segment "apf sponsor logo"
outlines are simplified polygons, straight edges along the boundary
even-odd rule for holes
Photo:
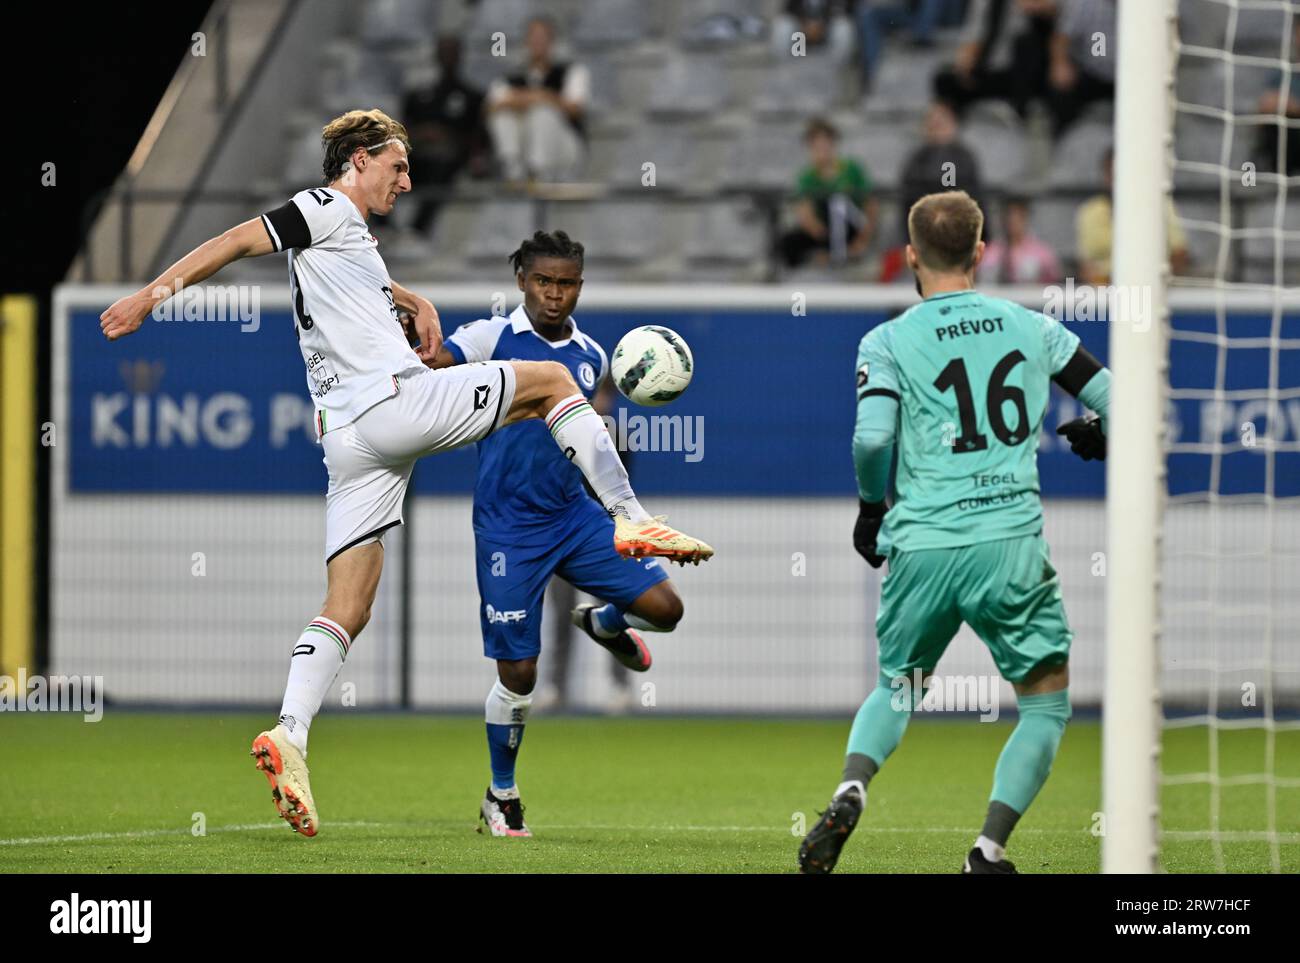
[[[506,624],[514,622],[521,622],[526,618],[527,610],[497,610],[490,604],[485,604],[485,615],[489,624]]]
[[[82,900],[75,891],[68,900],[56,900],[51,905],[50,932],[56,934],[131,934],[134,943],[148,943],[151,938],[151,924],[152,904],[150,900]]]

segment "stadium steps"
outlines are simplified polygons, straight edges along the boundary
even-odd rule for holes
[[[102,205],[67,276],[69,280],[102,281],[137,281],[169,264],[183,240],[177,240],[196,213],[196,206],[184,206],[186,192],[222,185],[201,182],[206,160],[221,152],[229,141],[230,125],[241,122],[232,112],[248,86],[259,81],[258,71],[271,50],[283,47],[274,36],[281,17],[295,5],[289,0],[233,0],[227,6],[209,13],[200,27],[207,41],[206,56],[184,56],[127,169],[119,175],[110,198]],[[122,194],[125,190],[173,192],[174,200],[131,205],[130,278],[120,277]],[[228,93],[225,111],[217,107],[218,46],[221,35],[215,15],[225,11]],[[269,170],[275,159],[264,150],[243,167],[254,175]],[[326,25],[342,0],[323,0],[320,21]],[[230,206],[201,205],[204,214],[216,207],[219,221]],[[274,70],[261,73],[261,81]]]

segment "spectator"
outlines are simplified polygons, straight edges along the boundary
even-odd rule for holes
[[[1076,214],[1077,253],[1080,280],[1085,284],[1106,285],[1111,282],[1113,164],[1113,149],[1108,148],[1103,157],[1102,175],[1105,192],[1085,201]],[[1166,211],[1167,244],[1172,273],[1177,275],[1185,274],[1189,263],[1185,237],[1171,198]]]
[[[1300,118],[1300,69],[1294,65],[1300,58],[1300,18],[1293,23],[1292,67],[1288,86],[1284,87],[1286,79],[1281,70],[1271,72],[1268,89],[1258,100],[1258,113],[1272,115],[1278,118],[1278,122],[1260,125],[1256,149],[1258,157],[1257,166],[1260,170],[1277,172],[1279,167],[1280,130],[1286,119]],[[1286,174],[1291,177],[1300,174],[1300,128],[1287,125],[1285,142],[1286,158]]]
[[[537,17],[528,22],[525,40],[529,60],[522,71],[492,82],[487,93],[487,122],[505,180],[518,185],[530,178],[557,181],[576,176],[585,153],[585,113],[590,91],[590,72],[581,64],[553,60],[555,29],[549,18]]]
[[[978,164],[973,154],[961,141],[958,120],[951,106],[944,101],[934,100],[927,111],[924,124],[924,141],[911,152],[903,163],[899,179],[899,227],[897,237],[904,239],[908,237],[907,221],[910,207],[925,194],[958,189],[964,190],[978,200],[981,192]],[[885,248],[881,256],[878,279],[880,283],[912,283],[916,280],[906,265],[904,242]],[[985,219],[985,234],[989,229],[989,221]]]
[[[960,22],[963,0],[857,0],[856,12],[864,90],[869,90],[879,62],[886,35],[896,29],[907,27],[913,47],[924,49],[935,46],[934,34],[935,28]]]
[[[1045,95],[1049,39],[1059,0],[974,0],[969,8],[954,63],[937,73],[934,80],[935,96],[951,104],[958,115],[962,116],[970,103],[983,99],[997,99],[1007,101],[1023,119],[1030,103]]]
[[[1057,255],[1048,244],[1033,234],[1030,228],[1030,201],[1023,197],[1008,197],[1003,205],[1003,219],[1004,235],[987,244],[978,272],[978,278],[981,283],[1012,284],[1052,284],[1060,281],[1063,275]]]
[[[416,230],[426,234],[433,225],[441,200],[438,194],[454,182],[461,171],[467,168],[480,177],[487,167],[486,136],[482,118],[484,94],[460,77],[461,40],[453,35],[444,35],[437,41],[434,58],[439,72],[432,88],[411,91],[404,100],[402,114],[412,141],[413,153],[418,156],[419,172],[416,190],[419,204],[414,224]],[[435,188],[431,195],[420,191],[425,185]]]
[[[848,0],[787,0],[783,11],[773,19],[770,39],[772,52],[778,58],[791,58],[794,44],[794,34],[802,33],[804,40],[804,55],[824,52],[836,63],[847,63],[852,56],[854,44],[854,27],[848,15]]]
[[[811,163],[799,173],[796,187],[798,227],[782,236],[779,243],[781,256],[787,266],[796,267],[805,263],[811,254],[821,264],[860,258],[870,245],[876,231],[879,207],[873,197],[870,178],[859,163],[839,154],[839,132],[823,118],[816,118],[808,124],[804,139]]]
[[[1055,33],[1050,42],[1049,86],[1048,99],[1053,118],[1053,136],[1058,137],[1078,118],[1088,104],[1097,100],[1113,101],[1117,51],[1116,0],[1062,0]]]
[[[901,237],[907,238],[907,218],[911,205],[925,194],[956,189],[964,190],[979,201],[981,194],[980,174],[975,156],[961,140],[958,120],[952,108],[942,101],[931,102],[925,118],[924,141],[904,161],[899,180],[902,207],[900,211]]]

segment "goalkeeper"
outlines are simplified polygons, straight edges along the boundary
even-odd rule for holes
[[[1036,453],[1051,380],[1100,415],[1078,419],[1059,428],[1082,459],[1104,459],[1110,374],[1062,324],[1040,313],[974,291],[973,276],[983,254],[983,213],[964,191],[925,195],[909,210],[907,258],[924,301],[870,331],[861,341],[857,361],[857,418],[852,450],[861,502],[854,547],[875,568],[888,561],[877,619],[879,679],[851,725],[843,777],[828,808],[803,841],[798,857],[803,873],[829,873],[864,809],[869,782],[898,745],[923,692],[911,690],[913,679],[927,680],[963,621],[988,645],[998,670],[1015,688],[1020,718],[997,762],[986,820],[962,868],[966,874],[1011,874],[1016,869],[1003,857],[1010,834],[1045,782],[1071,711],[1068,692],[1068,654],[1072,636],[1062,605],[1059,582],[1043,536]],[[897,453],[896,500],[885,502],[891,463]]]

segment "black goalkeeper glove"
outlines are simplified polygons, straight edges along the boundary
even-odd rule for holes
[[[887,509],[885,501],[870,503],[860,499],[860,512],[854,528],[853,540],[856,551],[874,568],[878,568],[886,561],[886,557],[877,553],[876,544],[882,522]]]
[[[1061,425],[1057,429],[1057,434],[1065,436],[1070,443],[1072,452],[1079,456],[1084,460],[1105,460],[1107,445],[1106,438],[1102,431],[1099,416],[1091,415],[1086,417],[1076,419]]]

